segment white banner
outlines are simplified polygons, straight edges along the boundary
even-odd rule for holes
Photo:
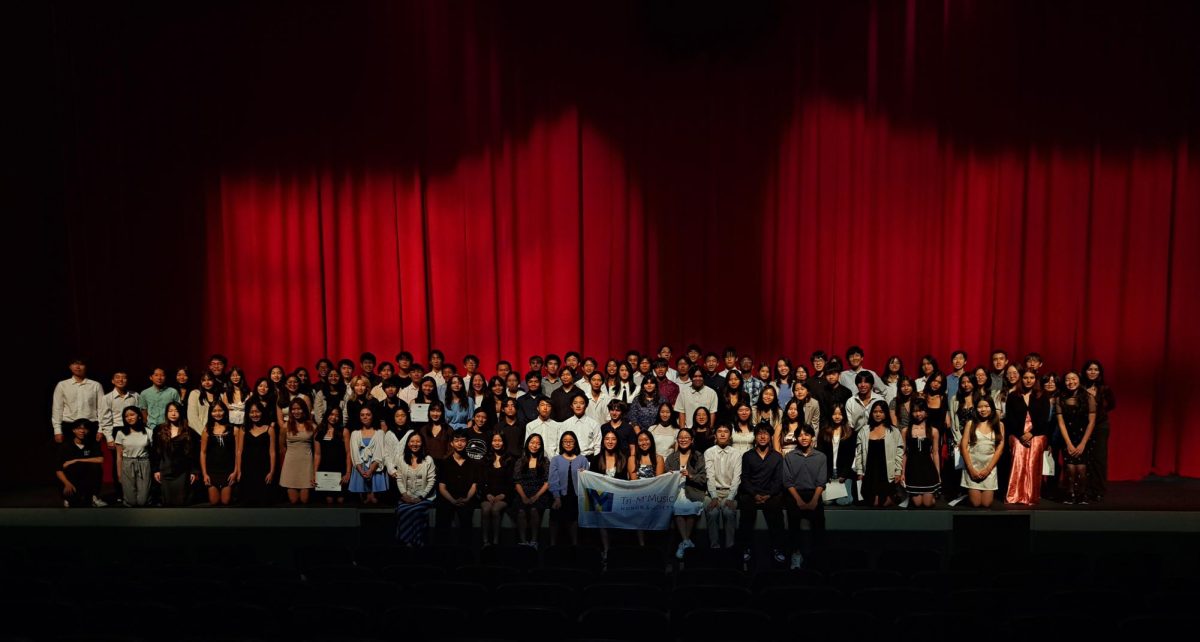
[[[587,471],[579,471],[579,526],[586,528],[606,528],[652,530],[666,530],[669,526],[681,482],[680,472],[672,472],[653,478],[628,481],[614,479],[604,475]]]

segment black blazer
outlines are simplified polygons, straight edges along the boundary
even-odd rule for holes
[[[1003,423],[1007,435],[1019,437],[1024,434],[1025,415],[1030,414],[1032,421],[1032,435],[1037,436],[1045,436],[1050,434],[1050,409],[1049,398],[1044,394],[1040,398],[1035,394],[1031,394],[1028,407],[1023,397],[1018,392],[1012,392],[1007,399]]]

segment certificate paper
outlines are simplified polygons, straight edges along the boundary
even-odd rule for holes
[[[336,472],[316,472],[316,486],[315,490],[326,492],[337,492],[342,490],[341,483],[342,475]]]
[[[429,421],[428,412],[430,404],[412,404],[410,408],[411,412],[410,421],[417,423],[423,423]]]

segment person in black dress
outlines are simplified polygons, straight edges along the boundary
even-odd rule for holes
[[[510,503],[510,499],[513,494],[513,460],[508,453],[507,439],[501,430],[491,434],[488,454],[483,458],[480,493],[481,527],[484,547],[499,543],[499,534],[504,512]],[[507,399],[505,406],[515,409],[515,405],[509,403],[513,399]]]
[[[241,502],[248,505],[259,506],[269,503],[276,461],[276,452],[275,443],[276,437],[274,424],[259,404],[246,404],[246,422],[240,437],[241,441],[238,490]]]
[[[214,506],[227,506],[232,502],[233,488],[237,478],[237,438],[236,433],[241,431],[230,426],[227,408],[223,401],[217,401],[211,405],[205,431],[201,434],[200,453],[200,467],[210,504]]]
[[[347,455],[347,447],[350,433],[342,427],[343,421],[341,407],[335,404],[327,409],[314,441],[314,455],[317,459],[317,472],[336,473],[341,477],[342,490],[334,491],[314,491],[317,498],[327,504],[344,503],[345,497],[344,490],[350,479],[350,467]]]

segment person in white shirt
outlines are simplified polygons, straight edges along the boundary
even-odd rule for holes
[[[124,371],[119,370],[113,374],[112,383],[114,388],[103,397],[100,406],[99,427],[100,433],[108,443],[110,449],[115,449],[114,430],[122,427],[122,411],[128,407],[137,407],[140,395],[135,391],[127,390],[128,376]]]
[[[705,514],[707,522],[707,531],[712,548],[722,548],[720,533],[724,532],[724,548],[732,548],[735,543],[735,530],[737,515],[737,507],[736,496],[741,476],[742,453],[732,447],[731,430],[728,425],[719,425],[716,430],[716,444],[704,452],[705,469],[707,474],[707,500],[705,506]]]
[[[444,400],[446,388],[448,381],[443,375],[442,370],[445,359],[444,354],[440,349],[434,349],[429,352],[428,358],[429,364],[429,372],[428,376],[434,379],[437,388],[439,399]]]
[[[571,407],[573,415],[564,421],[559,422],[560,434],[568,431],[575,432],[579,448],[582,454],[589,458],[594,457],[600,450],[600,424],[585,413],[589,402],[583,393],[578,393],[571,399]]]
[[[527,443],[530,436],[536,434],[540,436],[544,447],[544,455],[550,459],[557,455],[559,437],[561,433],[561,427],[559,423],[550,418],[551,410],[551,401],[544,397],[538,400],[537,408],[538,416],[529,422],[526,426],[525,438]]]
[[[682,387],[674,406],[674,410],[680,414],[682,427],[687,427],[697,408],[704,407],[712,414],[716,411],[718,403],[717,394],[713,389],[705,385],[703,370],[698,366],[693,366],[690,372],[690,386]]]
[[[602,425],[609,420],[608,404],[611,398],[604,390],[604,375],[599,371],[595,371],[588,378],[588,385],[589,389],[586,394],[587,404],[586,414],[596,421],[598,425]]]
[[[872,388],[882,397],[886,392],[886,386],[883,381],[877,374],[870,370],[862,367],[864,356],[863,350],[857,346],[852,346],[846,351],[846,356],[848,368],[842,371],[839,376],[839,383],[854,393],[857,389],[855,378],[859,373],[864,372],[871,374],[873,379]]]
[[[847,422],[856,432],[868,424],[869,410],[875,401],[880,401],[887,405],[887,401],[873,390],[875,379],[872,373],[864,371],[855,375],[855,383],[857,394],[848,399],[845,404]]]
[[[53,391],[52,416],[52,427],[55,442],[62,443],[63,439],[62,427],[64,423],[70,423],[81,418],[92,423],[92,428],[98,431],[104,391],[100,383],[86,378],[86,363],[81,359],[75,359],[68,365],[73,376],[58,383]]]

